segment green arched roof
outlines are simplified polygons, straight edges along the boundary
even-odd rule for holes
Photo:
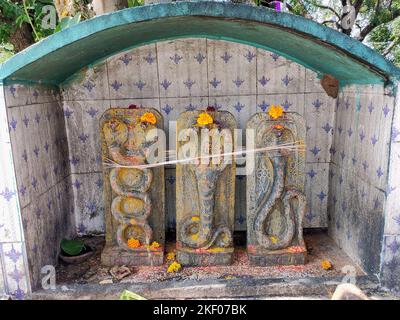
[[[62,83],[83,67],[130,48],[158,41],[187,37],[203,37],[226,40],[251,45],[271,51],[297,62],[321,74],[331,74],[340,80],[342,84],[355,83],[376,83],[400,78],[400,70],[373,50],[359,42],[343,34],[307,19],[289,14],[276,12],[266,8],[220,2],[176,2],[165,4],[157,4],[127,9],[93,18],[51,36],[21,52],[0,66],[0,79],[3,83],[22,82],[57,84]]]

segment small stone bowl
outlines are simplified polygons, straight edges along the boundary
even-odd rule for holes
[[[89,259],[94,254],[94,250],[90,247],[91,246],[85,245],[85,249],[84,252],[77,256],[71,256],[67,254],[61,250],[59,257],[62,261],[68,264],[79,264]]]

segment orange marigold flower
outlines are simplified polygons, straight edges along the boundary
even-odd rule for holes
[[[141,122],[146,122],[154,125],[155,124],[157,123],[157,120],[154,114],[150,112],[147,112],[143,114],[140,119]]]
[[[293,247],[289,247],[288,250],[291,253],[298,253],[303,252],[305,251],[303,247],[299,246],[291,246]]]
[[[214,122],[212,117],[207,112],[203,112],[198,116],[197,123],[198,125],[203,126],[211,124]]]
[[[139,248],[141,245],[139,240],[134,238],[130,238],[129,240],[128,238],[127,244],[129,248]]]
[[[324,259],[321,263],[321,265],[324,270],[328,270],[332,269],[332,266],[330,262],[331,261],[325,260]]]
[[[271,105],[271,106],[268,111],[269,116],[276,120],[282,116],[284,112],[283,108],[279,105]]]
[[[180,271],[182,267],[181,264],[180,264],[176,261],[175,261],[170,265],[169,266],[167,270],[168,273],[175,273]]]

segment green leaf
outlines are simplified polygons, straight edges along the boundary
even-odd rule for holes
[[[81,19],[81,14],[79,13],[72,17],[63,17],[58,24],[55,29],[55,32],[59,32],[60,31],[68,28],[79,23]]]
[[[144,4],[144,0],[128,0],[128,6],[129,8],[132,7],[142,6]]]
[[[127,290],[124,290],[121,295],[119,300],[147,300],[147,299],[137,294]]]
[[[71,256],[76,256],[78,255],[84,250],[85,246],[83,241],[79,240],[69,240],[63,239],[60,244],[62,250],[66,253]]]

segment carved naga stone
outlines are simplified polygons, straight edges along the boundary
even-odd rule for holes
[[[306,199],[304,195],[305,171],[305,153],[304,149],[305,133],[305,126],[304,119],[296,113],[268,113],[257,113],[247,122],[247,133],[250,129],[254,130],[254,147],[257,151],[266,147],[270,150],[256,152],[253,173],[247,176],[247,242],[250,264],[263,266],[274,265],[290,265],[305,264],[307,250],[303,238],[302,222],[306,209]],[[273,106],[272,108],[281,108]]]
[[[177,225],[177,259],[183,265],[206,266],[232,264],[233,244],[232,237],[234,221],[235,167],[232,154],[234,145],[233,140],[236,121],[231,113],[224,111],[212,111],[207,112],[195,111],[188,111],[181,114],[177,122],[177,150],[178,162],[176,170],[176,203]]]
[[[103,264],[108,266],[121,265],[161,265],[163,261],[163,251],[165,240],[164,222],[165,218],[164,209],[164,166],[146,168],[140,167],[149,163],[149,158],[158,140],[157,129],[162,129],[163,119],[159,112],[154,109],[109,109],[103,115],[100,121],[100,126],[102,146],[106,232],[106,245],[102,253],[101,259]]]

